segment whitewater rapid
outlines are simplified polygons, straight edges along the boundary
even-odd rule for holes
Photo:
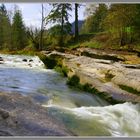
[[[9,67],[13,68],[11,67],[15,68],[13,67],[20,68],[30,68],[34,69],[32,68],[44,69],[45,67],[44,63],[40,60],[38,56],[33,56],[17,55],[12,55],[0,54],[0,57],[4,60],[2,61],[1,62],[0,67]]]
[[[126,102],[126,103],[101,107],[100,106],[96,107],[90,106],[91,107],[86,107],[72,108],[64,107],[57,105],[50,104],[48,105],[41,105],[48,108],[51,110],[54,110],[54,112],[58,112],[54,115],[58,114],[62,117],[67,116],[70,114],[71,114],[75,117],[72,118],[76,119],[72,122],[79,121],[85,122],[85,124],[83,122],[81,126],[76,126],[81,128],[81,130],[77,129],[77,134],[82,134],[89,136],[135,136],[140,136],[140,104],[133,104],[129,102]],[[86,128],[88,132],[90,129],[90,133],[89,131],[87,135],[86,133],[82,131],[84,130],[85,131]],[[89,122],[89,129],[86,125],[88,125]],[[62,122],[64,121],[62,118]],[[92,128],[93,130],[93,131],[91,130]]]

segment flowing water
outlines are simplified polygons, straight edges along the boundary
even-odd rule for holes
[[[37,56],[33,57],[13,55],[0,55],[4,61],[0,61],[0,91],[4,91],[10,94],[14,92],[27,96],[34,99],[38,103],[42,104],[48,110],[49,114],[56,118],[59,121],[65,124],[65,125],[74,135],[87,136],[140,136],[140,104],[133,104],[127,102],[123,104],[111,105],[104,100],[94,95],[89,94],[89,93],[70,88],[66,84],[66,78],[63,77],[58,73],[52,70],[45,69],[44,65]]]

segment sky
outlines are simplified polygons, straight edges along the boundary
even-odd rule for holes
[[[5,5],[8,11],[9,10],[13,10],[15,6],[15,5],[19,7],[19,8],[22,12],[22,14],[23,20],[26,26],[31,27],[29,26],[38,27],[39,29],[41,22],[41,3],[6,3]],[[81,8],[79,8],[79,20],[83,20],[85,18],[84,14],[85,8],[85,6],[81,6]],[[44,3],[45,11],[45,15],[47,16],[51,9],[51,7],[48,3]],[[69,17],[69,21],[72,23],[73,22],[75,17],[74,16],[74,8],[73,10],[70,14],[73,16]],[[48,27],[51,27],[51,24],[49,24]]]

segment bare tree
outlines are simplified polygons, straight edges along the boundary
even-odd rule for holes
[[[44,26],[44,18],[45,20],[44,15],[44,7],[42,3],[42,8],[41,13],[42,17],[41,18],[41,24],[40,37],[39,46],[39,50],[42,50],[43,44],[43,40]]]
[[[35,49],[39,50],[39,46],[40,36],[40,30],[36,28],[35,29],[31,26],[30,28],[27,28],[27,32],[26,32],[29,39],[32,43],[35,48]]]
[[[78,10],[79,4],[77,3],[75,3],[75,39],[77,40],[79,35],[79,31],[78,22]]]

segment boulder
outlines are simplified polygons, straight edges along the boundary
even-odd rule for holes
[[[24,59],[21,61],[26,62],[27,62],[27,59]]]
[[[2,57],[0,57],[0,61],[4,61]]]
[[[30,58],[29,62],[33,62],[32,58],[31,60]]]
[[[47,108],[43,107],[39,104],[36,103],[32,98],[23,96],[17,93],[0,93],[0,135],[3,136],[12,136],[10,135],[17,136],[65,136],[72,135],[65,127],[61,122],[56,121],[53,117],[48,114]]]

